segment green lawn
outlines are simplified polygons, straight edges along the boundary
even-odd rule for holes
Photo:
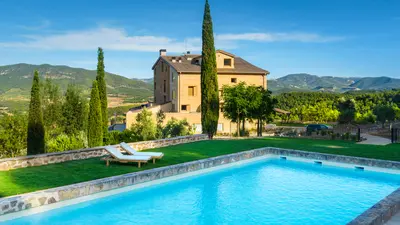
[[[109,167],[105,167],[105,162],[101,161],[97,158],[68,162],[37,167],[33,167],[1,172],[0,173],[0,197],[8,196],[50,188],[117,175],[143,170],[196,160],[253,149],[268,146],[302,150],[325,153],[337,154],[372,158],[388,160],[400,161],[400,145],[377,146],[367,145],[360,145],[349,142],[282,138],[267,138],[263,139],[231,140],[222,140],[204,141],[185,144],[150,150],[152,151],[162,151],[165,155],[163,159],[155,164],[147,164],[138,170],[137,165],[112,163]]]

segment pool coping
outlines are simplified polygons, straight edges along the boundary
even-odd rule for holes
[[[29,209],[64,201],[83,197],[120,188],[128,187],[134,185],[139,185],[147,182],[189,173],[208,169],[226,165],[230,165],[242,161],[259,158],[263,156],[273,155],[283,157],[287,156],[311,160],[315,160],[319,163],[329,164],[336,163],[347,164],[347,168],[357,166],[366,170],[375,170],[383,172],[391,172],[400,173],[400,162],[373,159],[329,154],[271,147],[264,147],[256,149],[189,162],[162,167],[105,178],[69,185],[13,196],[0,198],[0,222],[2,215],[12,216],[11,213],[20,212]],[[400,188],[399,188],[347,224],[356,225],[382,225],[398,212],[400,212]]]

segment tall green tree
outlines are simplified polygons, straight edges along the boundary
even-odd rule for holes
[[[47,136],[52,135],[56,135],[62,132],[62,104],[63,104],[61,91],[59,86],[57,84],[53,83],[51,79],[47,78],[41,89],[42,93],[41,95],[42,99],[43,117],[45,118],[44,123],[46,131]]]
[[[134,140],[139,141],[143,141],[152,140],[156,139],[157,133],[157,128],[152,118],[152,112],[145,108],[142,111],[136,115],[136,123],[132,124],[132,128],[131,129],[134,135]]]
[[[101,105],[102,123],[103,137],[107,137],[106,136],[108,132],[108,117],[107,112],[108,114],[107,107],[108,103],[107,102],[107,94],[105,76],[105,75],[104,54],[103,49],[99,47],[98,50],[98,55],[97,74],[96,79],[98,86],[99,94]]]
[[[356,102],[354,99],[350,99],[340,98],[338,106],[340,114],[339,115],[339,121],[337,122],[344,124],[348,124],[353,123],[355,119],[356,109]]]
[[[244,82],[242,82],[234,86],[223,85],[223,91],[222,89],[224,102],[223,107],[223,111],[224,117],[229,118],[231,121],[236,123],[237,127],[237,135],[240,136],[240,127],[241,121],[245,121],[245,117],[248,113],[248,100],[246,92],[246,87]]]
[[[267,90],[262,87],[249,86],[247,93],[248,103],[250,118],[257,120],[257,136],[262,136],[262,129],[264,122],[269,122],[273,120],[272,116],[275,114],[274,109],[277,102],[275,98],[272,97],[271,92]]]
[[[45,153],[45,131],[44,127],[42,109],[41,105],[40,88],[39,76],[38,71],[35,71],[34,74],[31,92],[31,96],[29,108],[28,126],[27,133],[27,154],[30,155]]]
[[[215,134],[217,130],[219,115],[219,96],[218,85],[217,72],[216,55],[214,43],[213,28],[212,20],[208,0],[206,0],[204,12],[203,22],[202,29],[202,52],[201,75],[201,111],[202,127],[203,133],[209,134],[208,135],[211,140]]]
[[[103,127],[101,109],[101,105],[97,81],[95,80],[93,83],[91,93],[90,106],[88,118],[88,134],[87,132],[88,140],[88,146],[91,147],[102,146],[103,144]]]
[[[374,113],[376,116],[378,121],[382,124],[382,128],[386,127],[385,126],[385,122],[387,121],[391,122],[395,120],[396,116],[396,114],[395,107],[394,107],[390,105],[379,105],[374,108]]]
[[[67,88],[65,95],[65,100],[62,106],[63,124],[64,133],[68,135],[76,135],[82,131],[87,132],[88,116],[88,106],[86,98],[83,95],[80,89],[79,89],[74,85],[70,83]]]

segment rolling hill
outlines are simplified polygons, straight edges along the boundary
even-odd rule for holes
[[[400,79],[391,78],[387,77],[351,77],[347,78],[343,77],[323,76],[319,76],[302,73],[300,74],[290,74],[280,78],[273,80],[268,80],[268,87],[273,93],[277,93],[297,91],[318,91],[341,92],[351,91],[358,90],[379,90],[396,89],[400,89]]]
[[[55,83],[60,85],[61,90],[65,91],[68,85],[72,83],[82,88],[88,93],[90,87],[92,82],[95,78],[96,74],[96,70],[89,70],[78,68],[74,68],[66,66],[55,66],[47,64],[40,65],[22,64],[16,64],[14,65],[0,66],[0,106],[4,106],[16,109],[26,107],[29,97],[33,74],[34,70],[38,70],[39,74],[42,79],[47,78],[51,79]],[[106,73],[107,90],[109,95],[120,96],[124,96],[132,102],[136,102],[145,101],[152,97],[153,93],[153,85],[137,79],[131,79],[111,73]]]

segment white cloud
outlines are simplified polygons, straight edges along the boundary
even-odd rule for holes
[[[61,34],[39,35],[24,35],[25,41],[13,42],[0,42],[0,47],[13,48],[35,48],[47,50],[67,50],[71,51],[86,50],[93,50],[100,46],[107,50],[124,51],[138,51],[153,52],[165,48],[170,52],[183,52],[186,50],[197,51],[201,51],[201,39],[197,37],[193,37],[179,40],[163,36],[131,36],[123,29],[99,27],[95,29],[79,31],[69,31]],[[216,34],[216,48],[230,49],[238,47],[238,41],[251,41],[270,42],[285,41],[308,42],[327,42],[344,40],[340,37],[327,37],[316,34],[308,33],[244,33],[240,34]]]
[[[324,36],[318,34],[310,33],[245,33],[241,34],[222,34],[216,35],[216,40],[225,41],[249,41],[272,42],[293,41],[302,42],[325,42],[340,41],[345,39],[344,37]]]

